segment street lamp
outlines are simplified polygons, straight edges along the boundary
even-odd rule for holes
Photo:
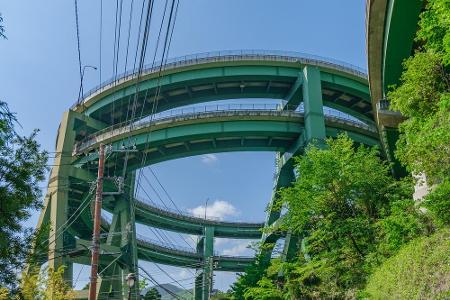
[[[80,102],[80,100],[83,94],[83,83],[84,73],[86,68],[92,68],[93,70],[97,70],[97,67],[90,65],[84,65],[82,69],[80,81],[80,87],[79,91],[78,102]]]
[[[131,300],[131,291],[135,284],[136,278],[136,277],[134,273],[129,273],[126,278],[128,287],[128,299]]]
[[[207,217],[207,208],[208,206],[209,198],[207,198],[205,204],[205,211],[204,218],[206,221]]]

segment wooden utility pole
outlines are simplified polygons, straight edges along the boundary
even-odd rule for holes
[[[93,239],[91,267],[90,285],[89,292],[89,300],[96,300],[97,282],[98,263],[99,257],[99,251],[100,245],[99,240],[100,234],[101,212],[102,203],[103,187],[104,164],[105,156],[105,145],[100,143],[99,155],[98,172],[95,203],[94,216]]]

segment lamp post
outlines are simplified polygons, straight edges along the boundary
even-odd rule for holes
[[[206,221],[207,217],[207,210],[209,199],[208,197],[205,202],[205,211],[204,218]]]
[[[93,70],[97,70],[97,67],[90,65],[84,65],[82,69],[80,81],[80,86],[78,98],[78,103],[80,102],[81,98],[83,95],[83,82],[85,70],[87,68],[92,68]]]
[[[129,273],[126,278],[128,287],[128,300],[131,300],[131,291],[135,284],[136,278],[135,274],[133,273]]]

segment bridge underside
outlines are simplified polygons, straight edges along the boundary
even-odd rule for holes
[[[273,244],[279,237],[285,237],[285,260],[295,253],[300,238],[276,229],[281,217],[277,190],[290,185],[295,178],[292,157],[303,153],[304,148],[311,143],[321,146],[326,138],[346,133],[357,143],[371,146],[379,144],[378,133],[374,125],[366,78],[360,74],[323,63],[310,64],[291,60],[251,60],[225,59],[219,62],[209,62],[165,69],[160,78],[151,72],[145,74],[139,86],[139,93],[135,100],[135,77],[128,77],[91,95],[80,105],[65,113],[58,134],[55,151],[66,154],[56,158],[50,177],[45,203],[38,226],[51,221],[48,261],[51,267],[67,265],[66,280],[72,281],[72,263],[89,264],[89,243],[92,233],[92,218],[91,203],[96,176],[99,144],[106,144],[112,146],[105,165],[106,173],[123,179],[123,186],[112,180],[105,180],[104,192],[121,192],[104,196],[103,209],[113,214],[112,220],[102,220],[102,230],[99,296],[124,295],[123,281],[126,274],[138,271],[138,260],[197,269],[196,283],[204,288],[195,290],[195,299],[207,299],[213,271],[228,271],[241,272],[253,262],[253,258],[219,256],[214,251],[214,237],[249,239],[261,239],[262,243]],[[231,151],[276,151],[279,157],[272,198],[265,223],[235,223],[200,219],[177,212],[165,211],[135,197],[135,172],[146,166],[169,160],[196,155]],[[190,111],[173,116],[153,118],[152,112],[162,112],[182,106],[215,100],[237,98],[272,98],[284,100],[277,108],[260,107],[251,109],[234,108],[198,111]],[[199,237],[195,250],[185,250],[151,241],[136,234],[136,223]],[[131,109],[139,112],[133,122],[124,122]],[[272,233],[262,234],[261,228],[265,226],[275,228]],[[340,113],[326,112],[324,106],[335,108]],[[150,110],[154,101],[158,102],[156,111]],[[62,256],[61,249],[71,249]],[[303,109],[297,109],[302,102]]]

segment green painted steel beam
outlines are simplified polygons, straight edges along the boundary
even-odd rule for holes
[[[289,92],[285,98],[286,102],[283,108],[283,110],[295,110],[300,104],[303,100],[302,86],[303,82],[303,74],[300,72],[295,82],[291,88]]]
[[[306,66],[303,71],[303,89],[305,128],[305,139],[307,143],[315,141],[319,143],[323,142],[326,137],[325,126],[325,121],[323,109],[323,104],[321,88],[320,71],[317,67]]]
[[[124,146],[136,146],[138,150],[147,151],[146,165],[166,160],[201,154],[227,151],[228,146],[231,151],[246,150],[255,151],[285,151],[288,145],[294,141],[303,131],[303,117],[298,115],[290,117],[282,115],[278,117],[273,116],[263,117],[248,116],[246,121],[242,115],[238,121],[232,117],[222,118],[222,120],[202,118],[195,120],[191,120],[187,123],[180,122],[178,126],[163,127],[151,126],[135,129],[131,134],[125,133],[114,136],[107,135],[114,148],[118,149]],[[377,133],[368,131],[331,118],[326,120],[327,128],[358,133],[355,137],[357,142],[363,143],[370,140],[371,144],[377,141]],[[97,155],[93,154],[79,159],[75,164],[81,166],[86,163],[97,159]],[[278,146],[274,143],[269,144],[266,139],[270,138],[280,141]],[[318,131],[313,121],[309,121],[311,130]],[[170,146],[170,149],[165,148],[165,156],[157,147]],[[246,140],[246,144],[242,146],[242,137],[251,137],[251,140]],[[88,148],[94,148],[101,141],[97,139],[97,142]],[[239,144],[234,144],[231,138],[236,138]],[[185,146],[186,141],[190,143],[189,151]],[[364,135],[369,137],[362,140],[357,139]],[[136,156],[136,162],[141,163],[140,159]],[[133,162],[129,165],[132,171]],[[217,148],[211,146],[218,143]],[[314,112],[308,116],[313,116]]]
[[[216,100],[246,98],[259,98],[282,99],[291,93],[298,93],[298,73],[302,71],[303,65],[293,64],[288,66],[254,65],[229,66],[229,62],[224,62],[221,67],[213,67],[199,66],[199,68],[183,69],[171,74],[163,75],[160,79],[154,78],[143,80],[140,84],[141,97],[147,95],[148,99],[143,110],[145,116],[149,114],[154,100],[152,96],[158,85],[161,89],[166,96],[158,100],[158,111],[161,111],[187,105]],[[112,102],[115,102],[115,111],[120,113],[121,105],[127,106],[128,98],[135,93],[134,85],[125,83],[103,93],[86,103],[87,109],[82,113],[101,119],[106,122],[110,122],[110,118],[102,119],[104,115],[110,115]],[[324,83],[324,87],[328,85],[334,89],[352,93],[370,104],[370,100],[366,81],[349,74],[335,73],[325,69],[321,70]],[[356,110],[348,110],[357,117],[361,114]],[[255,83],[246,87],[246,82]],[[279,87],[281,82],[285,87]],[[269,91],[266,86],[270,86]]]
[[[256,239],[261,238],[261,230],[264,224],[262,223],[252,223],[226,222],[210,220],[181,214],[181,213],[168,212],[155,207],[138,200],[136,203],[136,221],[145,225],[146,225],[187,234],[202,235],[205,226],[212,226],[215,228],[214,233],[214,237],[229,238]],[[106,209],[111,210],[113,206],[107,206]]]
[[[293,106],[305,101],[305,112],[303,116],[287,111],[271,114],[244,112],[222,116],[212,114],[161,122],[150,126],[141,126],[130,132],[119,133],[102,140],[101,135],[86,151],[95,150],[102,141],[112,145],[115,150],[135,145],[137,152],[129,154],[125,194],[105,197],[104,206],[114,215],[110,224],[102,220],[102,230],[108,233],[106,240],[101,246],[103,254],[116,251],[119,256],[115,262],[113,256],[101,255],[101,269],[111,264],[100,284],[100,292],[126,294],[123,281],[107,280],[108,276],[119,276],[136,271],[137,259],[178,266],[200,268],[201,272],[197,278],[205,288],[199,292],[203,299],[207,299],[213,271],[242,271],[253,262],[253,258],[214,256],[213,245],[214,237],[242,238],[260,238],[261,224],[241,224],[196,220],[156,212],[134,201],[134,176],[132,172],[144,166],[167,160],[200,154],[230,151],[275,151],[290,155],[283,164],[275,185],[274,197],[281,186],[289,186],[294,177],[291,156],[299,154],[307,142],[346,132],[357,142],[372,145],[378,143],[377,133],[342,121],[323,116],[323,105],[330,105],[370,124],[372,115],[359,107],[370,100],[366,80],[360,76],[324,65],[319,67],[293,61],[222,61],[197,64],[164,70],[160,79],[154,74],[145,74],[140,85],[139,103],[145,100],[145,106],[138,107],[145,117],[149,114],[154,100],[153,94],[159,86],[161,90],[157,111],[161,111],[186,105],[223,99],[251,98],[284,99]],[[76,142],[105,129],[111,121],[118,122],[129,113],[128,101],[136,91],[133,78],[112,86],[64,115],[57,139],[57,151],[71,153]],[[51,174],[45,209],[42,213],[40,224],[48,220],[54,222],[53,229],[58,229],[85,199],[89,199],[89,182],[95,181],[97,175],[87,169],[96,169],[97,153],[84,157],[61,156]],[[164,247],[136,238],[136,222],[189,234],[204,234],[197,252],[190,252]],[[69,268],[65,279],[71,280],[70,267],[73,262],[89,263],[89,253],[86,249],[80,256],[51,259],[58,247],[73,246],[84,239],[89,240],[92,232],[91,211],[86,209],[62,237],[50,244],[49,259],[55,265],[67,264]],[[117,154],[117,166],[112,160],[107,163],[107,168],[116,168],[121,171],[122,154]],[[325,95],[348,95],[349,101],[334,101]],[[112,191],[116,187],[105,181],[105,191]],[[113,102],[115,119],[110,117]],[[281,235],[273,234],[269,238],[277,239]],[[276,217],[271,224],[277,224]],[[142,165],[143,156],[147,158]],[[134,203],[137,208],[134,214]]]
[[[418,26],[418,21],[420,12],[424,4],[422,0],[390,0],[387,5],[385,26],[384,31],[383,58],[383,88],[386,93],[390,85],[399,83],[400,76],[403,70],[403,61],[411,55],[415,36]]]

